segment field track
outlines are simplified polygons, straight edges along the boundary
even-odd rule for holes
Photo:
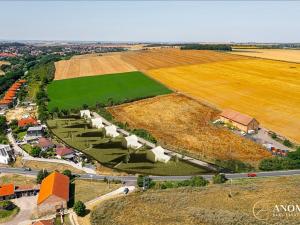
[[[238,50],[230,52],[233,54],[255,57],[261,58],[277,60],[283,61],[300,63],[300,50],[279,49],[244,49]]]
[[[69,60],[62,60],[55,63],[56,70],[55,73],[55,80],[59,80],[64,79],[80,77],[106,74],[119,73],[135,71],[136,69],[132,66],[127,63],[120,58],[120,55],[116,54],[109,55],[101,56],[96,57],[94,56],[79,58],[73,58]]]
[[[243,59],[247,59],[247,57],[224,53],[213,51],[199,50],[201,51],[195,50],[190,50],[168,49],[163,49],[159,50],[152,50],[131,52],[127,52],[121,55],[121,59],[132,65],[138,69],[143,71],[146,70],[160,68],[171,67],[183,65],[189,65],[194,64],[207,63],[221,61],[226,61]]]
[[[184,149],[191,152],[200,158],[212,161],[215,159],[236,159],[256,165],[262,158],[270,156],[268,152],[258,145],[253,142],[243,138],[223,128],[219,128],[214,126],[209,123],[211,120],[215,119],[219,112],[196,101],[183,95],[177,94],[168,94],[170,95],[159,96],[149,99],[142,100],[109,108],[109,110],[118,121],[127,122],[131,127],[138,128],[142,128],[147,130],[157,138],[160,144],[173,149],[180,150]]]
[[[197,99],[206,101],[221,109],[230,108],[250,115],[257,118],[264,126],[297,142],[300,142],[300,134],[299,130],[300,124],[300,64],[258,59],[250,59],[246,60],[240,60],[219,62],[187,66],[150,70],[146,73],[171,88],[187,94]]]

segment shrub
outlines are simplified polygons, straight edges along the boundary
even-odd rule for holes
[[[37,175],[36,181],[39,185],[41,183],[43,179],[49,175],[48,171],[46,170],[40,170]]]
[[[72,179],[72,172],[69,170],[67,169],[65,170],[61,173],[67,176],[71,179]]]
[[[76,201],[78,202],[75,202],[73,209],[75,213],[79,216],[84,216],[85,214],[86,208],[85,204],[81,201]]]
[[[160,188],[163,189],[172,188],[185,187],[189,186],[194,187],[199,187],[206,186],[208,183],[207,179],[206,181],[202,176],[195,176],[188,180],[178,181],[166,181],[160,184]]]
[[[219,184],[224,183],[228,180],[227,179],[224,174],[217,174],[213,176],[213,183],[215,184]]]
[[[283,141],[283,144],[288,147],[293,147],[293,143],[286,139]]]
[[[238,160],[217,160],[216,159],[215,164],[221,167],[231,171],[234,172],[246,172],[250,171],[254,169],[250,164],[245,163]]]
[[[41,152],[41,149],[38,147],[33,147],[31,150],[30,155],[34,157],[39,157]]]

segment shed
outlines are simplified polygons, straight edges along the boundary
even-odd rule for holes
[[[128,148],[138,149],[138,148],[142,147],[142,144],[138,142],[138,137],[135,135],[132,135],[125,137],[122,142],[123,147]]]
[[[104,127],[103,122],[101,118],[92,118],[91,121],[92,127],[94,127],[98,129],[100,129]]]
[[[91,118],[91,114],[90,110],[80,110],[80,117],[90,119]]]
[[[166,163],[172,158],[169,156],[164,154],[164,149],[160,146],[158,146],[154,148],[148,151],[147,150],[146,157],[147,159],[153,162],[161,162]]]
[[[103,132],[105,136],[110,137],[115,137],[119,136],[119,133],[117,131],[117,127],[114,125],[110,125],[105,127],[104,128]]]

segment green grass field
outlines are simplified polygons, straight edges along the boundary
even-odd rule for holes
[[[123,148],[121,144],[122,137],[111,139],[103,137],[102,132],[101,131],[90,127],[85,123],[83,119],[56,119],[48,121],[48,126],[55,135],[71,146],[91,156],[105,166],[130,173],[134,174],[137,173],[157,175],[192,175],[208,173],[208,171],[204,169],[185,162],[180,160],[178,162],[172,161],[165,164],[163,163],[152,163],[146,159],[146,152],[148,149],[143,149],[136,151],[130,150],[130,159],[128,163],[123,163],[124,157],[128,154],[128,150]]]
[[[106,104],[112,100],[114,104],[153,96],[171,93],[171,91],[161,84],[144,75],[143,73],[137,71],[133,72],[116,74],[104,75],[85,77],[53,81],[48,87],[48,93],[50,100],[49,105],[49,109],[56,107],[63,109],[78,108],[85,104],[92,106],[98,102],[101,103]]]

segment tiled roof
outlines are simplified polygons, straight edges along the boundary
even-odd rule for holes
[[[53,219],[51,220],[42,220],[34,222],[32,225],[54,225],[54,223]]]
[[[5,185],[0,186],[0,196],[6,196],[13,195],[14,193],[14,184],[3,184]]]
[[[48,198],[53,195],[61,198],[67,201],[69,200],[69,177],[59,173],[55,171],[49,175],[42,181],[39,194],[37,203],[38,205],[42,203]]]
[[[219,115],[222,117],[224,117],[228,119],[243,125],[247,126],[254,118],[244,114],[238,112],[230,109],[226,109]]]
[[[47,147],[52,145],[53,144],[49,139],[42,137],[38,140],[38,146],[44,148],[42,147]]]
[[[23,127],[29,125],[36,125],[37,123],[37,122],[34,118],[30,117],[26,118],[24,118],[18,121],[18,125],[19,127]]]
[[[70,148],[62,146],[60,146],[56,148],[56,154],[60,156],[62,156],[74,153],[74,151]]]

